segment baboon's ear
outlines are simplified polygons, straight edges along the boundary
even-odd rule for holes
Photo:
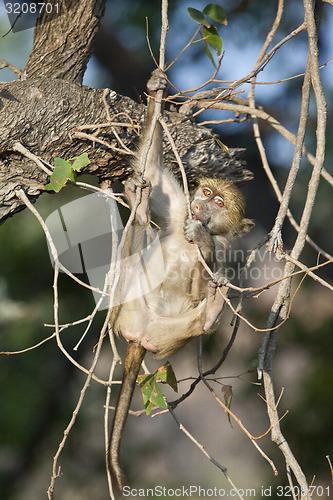
[[[247,234],[255,225],[254,221],[250,219],[244,218],[241,225],[240,225],[238,233],[238,236],[241,236]]]

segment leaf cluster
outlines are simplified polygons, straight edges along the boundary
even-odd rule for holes
[[[212,23],[212,21],[221,24],[227,25],[227,19],[225,11],[219,4],[211,3],[204,8],[202,12],[189,6],[188,10],[190,17],[196,22],[202,26],[200,32],[205,45],[207,55],[216,68],[216,65],[211,50],[210,46],[215,50],[218,56],[221,56],[223,42],[217,31],[217,29]]]
[[[66,185],[69,180],[74,182],[79,171],[90,163],[87,153],[84,153],[79,156],[73,159],[65,160],[57,156],[54,161],[54,169],[50,177],[50,182],[43,189],[47,191],[53,191],[57,193]]]
[[[163,396],[159,383],[164,383],[170,386],[176,392],[178,392],[177,381],[173,370],[169,362],[162,366],[153,374],[139,375],[137,378],[142,394],[147,416],[152,412],[153,404],[161,408],[167,408],[167,405]]]

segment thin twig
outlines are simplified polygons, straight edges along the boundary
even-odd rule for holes
[[[45,166],[43,162],[35,155],[32,153],[19,142],[16,142],[13,146],[13,150],[19,152],[29,159],[33,160],[41,169],[49,175],[53,174],[52,173],[52,170],[51,170]]]
[[[108,296],[107,292],[99,289],[98,287],[94,287],[86,283],[78,278],[72,273],[64,266],[59,262],[57,251],[48,228],[45,222],[39,213],[29,200],[23,189],[19,189],[15,191],[16,196],[23,201],[26,206],[35,216],[39,222],[42,227],[46,237],[50,245],[51,254],[54,260],[54,264],[58,260],[57,264],[60,270],[66,274],[72,279],[77,282],[80,286],[84,287],[91,291],[101,294],[101,296]]]
[[[183,424],[180,423],[171,407],[170,408],[168,404],[168,409],[175,421],[179,429],[199,448],[206,457],[210,461],[222,472],[228,481],[231,485],[233,489],[234,494],[237,494],[238,498],[244,500],[239,489],[235,485],[231,479],[227,471],[227,468],[222,465],[218,462],[210,455],[208,453],[205,449],[203,445],[199,443],[189,431],[185,428]]]
[[[17,77],[18,80],[22,80],[24,78],[25,74],[20,68],[14,66],[8,62],[1,58],[0,59],[0,64],[1,62],[0,70],[6,68],[6,67],[10,69]],[[11,26],[11,30],[12,28],[14,26]]]
[[[176,159],[181,173],[183,185],[184,193],[186,201],[188,216],[192,218],[191,212],[190,201],[190,197],[187,179],[183,164],[173,139],[166,123],[163,118],[160,118],[160,122],[168,139]]]
[[[278,472],[273,461],[266,455],[257,443],[255,439],[249,431],[245,427],[241,421],[222,401],[217,395],[204,376],[202,370],[201,360],[202,358],[202,338],[200,338],[198,361],[198,368],[201,379],[205,385],[211,393],[220,406],[230,415],[237,424],[249,438],[255,447],[263,457],[271,466],[275,476],[277,476]]]
[[[190,40],[180,52],[171,62],[166,68],[165,70],[168,71],[168,70],[176,61],[187,49],[190,45],[191,46],[195,38],[199,32],[201,28],[201,26],[199,25],[194,34]]]
[[[216,364],[211,368],[203,373],[203,376],[206,377],[210,375],[215,374],[216,372],[222,365],[225,361],[233,344],[234,344],[239,326],[239,318],[237,317],[233,330],[231,337],[227,345],[223,351],[222,355]],[[195,388],[201,380],[200,374],[191,384],[189,390],[185,393],[178,399],[168,403],[171,408],[175,409],[178,404],[188,398],[193,392]]]
[[[128,155],[133,156],[136,154],[135,153],[127,148],[125,149],[118,148],[103,140],[91,134],[88,134],[84,132],[74,132],[72,135],[73,138],[80,139],[88,140],[94,143],[96,142],[110,149],[115,152],[119,153],[123,155]]]
[[[257,74],[263,70],[275,53],[279,48],[293,37],[305,30],[305,25],[304,23],[294,30],[288,35],[274,46],[262,59],[262,60],[257,63],[255,67],[249,74],[242,78],[231,83],[226,90],[222,92],[220,96],[217,96],[216,100],[225,99],[228,93],[238,88],[245,83],[251,81]],[[201,110],[192,116],[196,116],[201,113],[207,109],[211,108],[211,103],[207,104],[209,105],[204,106]],[[196,96],[194,95],[193,97],[188,99],[192,102],[193,107],[197,107],[196,104]],[[180,94],[185,95],[185,92]],[[188,103],[185,104],[188,106]]]
[[[110,317],[113,307],[115,294],[121,274],[121,260],[122,254],[126,241],[128,232],[133,223],[138,207],[141,202],[141,190],[140,186],[136,191],[136,199],[124,229],[117,249],[115,267],[111,286],[109,308],[108,316]],[[152,143],[156,125],[158,120],[161,115],[162,107],[163,89],[157,92],[154,112],[148,133],[147,134],[146,149],[142,155],[141,174],[143,178],[150,149]],[[167,10],[167,0],[162,0],[162,24],[160,50],[160,58],[161,70],[164,67],[165,39],[168,29]],[[107,402],[105,410],[104,422],[105,422],[105,446],[108,450],[108,440],[109,436],[108,425],[108,413],[110,394],[110,389],[108,389],[106,398]],[[111,499],[114,499],[114,494],[110,475],[108,474],[108,479],[109,491]],[[113,374],[113,370],[109,375]],[[118,359],[114,363],[118,362]]]
[[[308,191],[301,219],[299,232],[291,253],[292,259],[298,259],[305,243],[310,218],[313,208],[324,160],[326,117],[326,104],[319,75],[318,52],[316,25],[314,17],[313,4],[311,0],[304,0],[305,22],[308,33],[309,47],[307,70],[307,75],[311,75],[312,85],[315,93],[317,108],[317,144],[316,159],[309,184]],[[272,441],[276,442],[285,458],[286,465],[294,474],[302,490],[306,493],[304,498],[312,498],[305,476],[291,450],[281,431],[275,406],[275,400],[273,384],[271,376],[273,355],[276,347],[277,333],[265,337],[265,341],[261,348],[260,359],[261,364],[264,355],[264,383],[268,414],[272,427]],[[279,315],[282,320],[287,316],[290,303],[290,282],[286,281],[281,284],[267,323],[267,327],[274,323]],[[285,276],[293,271],[293,262],[287,262],[285,268]],[[304,125],[299,127],[299,137],[302,138]],[[305,89],[303,96],[307,99],[308,90]],[[298,151],[302,141],[298,140]],[[304,81],[310,78],[306,76]]]
[[[91,366],[88,375],[81,391],[80,396],[69,423],[64,432],[64,436],[54,457],[53,464],[53,471],[49,488],[48,493],[49,500],[53,500],[54,496],[54,491],[55,481],[58,476],[58,460],[67,440],[69,434],[75,423],[79,411],[81,407],[87,390],[90,384],[91,379],[99,359],[102,346],[102,342],[109,323],[109,314],[107,314],[102,328],[100,333],[99,340]],[[55,314],[56,332],[59,332],[58,317],[58,287],[57,289],[59,270],[56,265],[54,276],[54,308]]]
[[[299,122],[299,127],[296,139],[295,148],[292,164],[290,169],[277,216],[275,220],[275,227],[282,227],[289,206],[291,195],[299,169],[302,157],[302,150],[304,142],[307,122],[309,111],[310,87],[311,74],[309,59],[308,61],[303,84],[302,95],[301,112]],[[270,249],[274,243],[273,236],[270,245]],[[272,232],[274,232],[274,228]]]
[[[332,484],[333,482],[333,468],[329,455],[326,455],[326,458],[328,462],[330,468],[331,476]]]

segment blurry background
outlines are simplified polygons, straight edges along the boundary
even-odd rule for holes
[[[53,458],[78,398],[85,376],[71,365],[52,340],[37,349],[21,354],[0,356],[0,497],[9,500],[34,500],[45,497],[50,478]],[[274,364],[274,374],[277,392],[285,388],[279,413],[290,410],[282,423],[282,429],[310,482],[315,475],[315,485],[331,485],[331,475],[325,455],[333,456],[333,388],[332,384],[333,328],[332,299],[327,290],[307,277],[294,301],[290,320],[282,327]],[[53,274],[42,229],[27,209],[0,227],[0,351],[17,351],[38,343],[54,331],[42,325],[53,321]],[[156,55],[160,36],[160,2],[124,0],[120,2],[107,1],[105,15],[84,80],[85,85],[100,88],[109,87],[136,100],[143,95],[153,65],[145,38],[145,16],[149,18],[150,40]],[[208,488],[230,488],[223,476],[179,430],[168,414],[153,419],[149,417],[129,418],[123,454],[131,485],[138,487],[159,484],[172,487],[195,484]],[[177,409],[177,415],[209,453],[226,467],[238,488],[256,488],[258,498],[262,487],[272,486],[272,499],[277,486],[285,482],[284,460],[267,436],[259,443],[277,465],[281,476],[274,477],[271,469],[236,424],[230,426],[226,415],[204,388],[198,387],[193,395]],[[104,388],[92,382],[77,422],[60,459],[63,475],[56,483],[56,495],[63,500],[106,499],[107,495],[104,460],[103,423]],[[225,0],[221,5],[227,10],[228,22],[219,32],[223,39],[225,54],[219,76],[222,80],[236,80],[251,71],[274,18],[277,2],[237,0]],[[261,336],[242,323],[236,342],[220,375],[226,378],[221,382],[233,385],[232,409],[252,434],[261,436],[269,425],[255,373],[238,376],[248,371],[260,345]],[[244,190],[247,201],[247,216],[256,220],[256,229],[241,243],[244,250],[251,248],[272,228],[278,207],[273,191],[263,172],[253,136],[251,122],[218,126],[215,130],[228,147],[246,147],[248,165],[256,177]],[[302,77],[276,85],[256,86],[256,101],[293,132],[297,133]],[[308,39],[303,32],[279,50],[257,80],[273,82],[304,72]],[[196,44],[170,69],[169,78],[181,90],[192,88],[211,78],[213,68],[201,44]],[[208,2],[172,0],[169,6],[170,30],[167,39],[167,61],[171,61],[186,44],[196,28],[186,12],[189,6],[202,10]],[[332,193],[322,180],[311,223],[310,235],[321,247],[332,253],[333,240],[331,228],[333,214]],[[84,317],[94,306],[92,295],[61,275],[61,323]],[[294,154],[292,146],[261,122],[266,154],[282,189]],[[8,34],[1,41],[0,57],[23,69],[31,51],[33,29]],[[76,354],[72,349],[82,334],[83,328],[72,329],[64,335],[63,342],[74,357],[88,367],[103,316],[100,312],[98,321]],[[219,332],[205,341],[206,368],[217,360],[231,333],[231,314],[226,312]],[[333,56],[333,8],[324,3],[320,33],[320,58],[322,65]],[[196,375],[196,343],[192,342],[171,358],[178,379]],[[331,62],[321,72],[329,113],[326,169],[332,173],[332,125],[333,67]],[[263,329],[275,292],[274,288],[260,298],[246,303],[245,316]],[[288,0],[275,43],[303,22],[303,5],[297,0]],[[69,187],[57,196],[44,195],[35,203],[44,218],[64,203],[78,196],[78,191]],[[293,193],[291,208],[297,220],[301,214],[311,169],[305,160]],[[315,153],[315,110],[313,106],[306,142],[310,152]],[[110,364],[110,352],[106,342],[98,372],[101,377],[107,378]],[[285,250],[290,248],[296,236],[287,222],[284,231]],[[306,246],[301,260],[309,266],[315,265],[317,256]],[[10,27],[1,3],[0,34],[6,33]],[[267,260],[256,264],[260,269],[280,266]],[[1,70],[1,81],[13,80],[12,72]],[[327,266],[319,274],[327,280],[333,278]],[[137,394],[134,407],[141,408],[141,396]],[[159,362],[149,359],[149,367],[159,366]],[[189,382],[180,383],[180,391],[185,390]],[[169,401],[176,397],[167,390]],[[259,281],[249,279],[249,283],[257,285]]]

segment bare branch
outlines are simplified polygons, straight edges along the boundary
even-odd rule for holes
[[[17,77],[18,80],[20,80],[24,78],[24,72],[19,68],[14,66],[8,62],[1,58],[0,59],[0,64],[1,62],[0,70],[5,68],[9,68]]]
[[[275,227],[281,228],[287,213],[288,208],[292,191],[300,165],[302,156],[302,150],[304,142],[307,121],[309,110],[310,86],[310,64],[308,62],[305,74],[302,93],[301,115],[300,116],[298,133],[296,139],[295,149],[292,163],[284,190],[279,209],[275,222]],[[268,245],[268,249],[272,250],[274,243],[273,237],[271,241]]]
[[[184,425],[179,422],[175,414],[172,409],[168,406],[169,411],[176,422],[180,430],[199,448],[202,452],[215,466],[221,470],[228,481],[231,485],[235,494],[242,500],[245,500],[241,494],[239,489],[235,485],[231,479],[227,471],[227,468],[220,464],[210,455],[207,452],[204,448],[193,436],[184,426]]]
[[[307,111],[310,77],[315,94],[317,106],[317,144],[316,159],[309,184],[307,196],[300,224],[300,229],[291,254],[292,259],[298,259],[306,240],[306,236],[310,218],[314,204],[324,159],[326,118],[326,104],[320,79],[319,71],[317,37],[312,0],[304,0],[305,21],[308,33],[309,45],[309,51],[307,69],[303,87],[303,94],[302,109],[298,137],[293,163],[294,177],[299,159],[302,145],[304,137],[305,123],[301,124],[301,120],[307,115]],[[294,456],[280,429],[275,403],[273,384],[271,376],[272,368],[272,361],[277,339],[277,332],[266,334],[259,354],[259,371],[264,360],[264,384],[267,402],[267,408],[272,428],[272,441],[276,442],[285,457],[287,467],[291,469],[303,491],[307,492],[304,498],[311,498],[307,482],[304,474]],[[290,305],[290,280],[286,280],[280,286],[267,323],[268,328],[274,325],[277,321],[286,318]],[[294,266],[293,262],[287,262],[285,268],[285,276],[293,270]],[[292,188],[293,183],[290,182],[288,188]],[[286,206],[283,210],[286,214]]]
[[[241,421],[222,401],[216,394],[215,392],[203,375],[201,363],[202,355],[202,339],[200,336],[200,350],[198,358],[198,366],[199,372],[201,379],[205,385],[214,397],[218,403],[225,411],[229,415],[230,415],[237,424],[249,438],[255,447],[263,457],[271,466],[275,476],[279,475],[278,474],[277,470],[274,463],[263,451],[257,443],[254,437],[245,427]]]

